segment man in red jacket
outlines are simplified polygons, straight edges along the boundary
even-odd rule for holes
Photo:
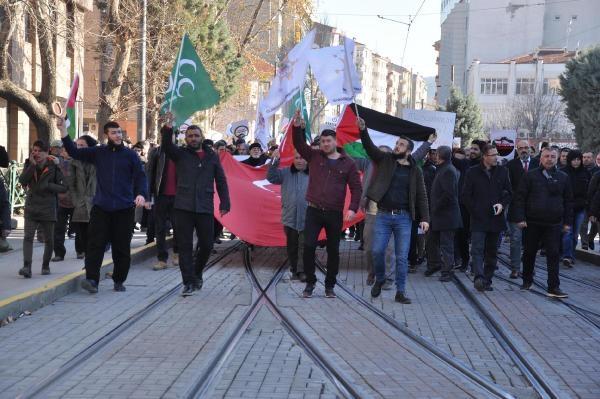
[[[354,160],[346,155],[342,149],[337,147],[336,134],[334,130],[324,130],[320,136],[320,149],[313,149],[305,142],[304,121],[297,109],[293,124],[293,141],[296,151],[308,162],[309,180],[306,196],[308,204],[305,221],[305,238],[303,260],[307,283],[303,293],[304,298],[311,297],[317,280],[315,273],[315,254],[319,233],[324,228],[327,235],[327,274],[325,282],[325,297],[330,298],[335,298],[334,288],[339,266],[339,245],[343,221],[343,214],[346,192],[346,185],[350,187],[351,201],[345,219],[349,221],[354,218],[358,209],[362,190],[360,177]]]

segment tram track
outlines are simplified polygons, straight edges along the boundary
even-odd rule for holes
[[[25,391],[16,397],[22,399],[41,397],[53,387],[68,376],[96,354],[135,325],[142,320],[149,314],[178,294],[182,287],[182,283],[179,283],[170,289],[154,299],[144,307],[130,316],[61,365],[61,366]],[[204,270],[208,270],[217,264],[226,257],[236,252],[242,246],[241,242],[232,245],[221,253],[209,260]]]

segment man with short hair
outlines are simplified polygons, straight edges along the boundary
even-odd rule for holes
[[[586,151],[588,152],[583,152],[582,157],[582,161],[583,165],[590,173],[592,176],[596,171],[600,170],[600,166],[599,168],[596,164],[595,161],[594,153],[590,151]]]
[[[58,118],[57,125],[61,133],[63,143],[68,154],[74,159],[93,164],[96,170],[97,185],[90,217],[88,232],[89,239],[85,259],[86,278],[80,286],[90,293],[97,293],[101,267],[107,243],[110,242],[112,247],[112,257],[114,265],[112,277],[115,291],[122,292],[126,290],[124,283],[127,278],[131,262],[131,242],[134,226],[135,208],[144,206],[147,195],[147,185],[146,176],[141,161],[135,152],[124,145],[123,133],[118,123],[112,121],[105,124],[103,130],[107,138],[107,144],[93,147],[77,148],[67,133],[63,118]]]
[[[567,158],[568,155],[570,151],[570,149],[566,147],[563,147],[560,151],[560,156],[559,160],[558,165],[559,168],[563,168],[567,166],[568,165]]]
[[[355,162],[341,148],[337,149],[336,133],[332,130],[324,130],[320,135],[320,150],[312,149],[305,141],[305,122],[297,109],[293,122],[293,143],[295,148],[302,157],[307,160],[309,167],[309,182],[306,195],[306,199],[308,203],[305,220],[304,269],[307,283],[302,296],[309,299],[313,294],[316,282],[315,267],[315,254],[319,233],[324,228],[327,235],[327,274],[325,282],[325,297],[330,298],[336,298],[334,288],[339,267],[339,244],[344,219],[348,221],[353,220],[358,209],[361,193],[361,186],[360,177]],[[350,206],[344,218],[343,212],[347,185],[351,193]]]
[[[242,163],[254,167],[263,166],[269,158],[264,154],[260,143],[254,143],[250,145],[250,146],[249,154],[250,153],[249,157],[240,163]]]
[[[516,152],[518,156],[508,162],[506,166],[508,170],[512,191],[513,194],[517,192],[523,176],[529,171],[539,167],[539,159],[530,157],[530,146],[528,140],[520,140],[517,144]],[[516,211],[516,196],[513,195],[508,211],[508,218],[510,234],[510,256],[511,270],[510,279],[517,279],[521,268],[521,263],[523,236],[527,230],[519,228],[517,224],[519,221],[515,219]]]
[[[306,194],[309,178],[306,159],[305,161],[296,150],[294,156],[293,164],[289,167],[279,169],[279,150],[274,150],[272,157],[273,161],[269,168],[267,175],[267,180],[272,184],[281,185],[282,222],[286,238],[286,245],[288,257],[290,264],[291,279],[306,282],[306,276],[303,265],[301,261],[303,256],[304,236],[306,210],[307,206]]]
[[[161,143],[167,156],[174,161],[176,165],[177,185],[173,208],[179,254],[179,261],[183,284],[182,296],[188,296],[193,295],[195,291],[200,290],[203,284],[203,271],[214,246],[214,187],[216,186],[220,201],[220,213],[222,217],[230,211],[230,202],[226,177],[218,156],[211,148],[203,145],[203,136],[201,128],[195,125],[189,126],[185,133],[185,148],[177,147],[173,144],[173,116],[168,112],[161,133]],[[195,230],[198,242],[195,263],[193,259],[193,234]]]
[[[430,207],[431,223],[431,242],[429,247],[433,253],[429,256],[425,276],[430,276],[440,270],[442,274],[439,281],[446,282],[451,281],[453,275],[454,259],[454,238],[456,230],[462,227],[462,222],[459,204],[459,190],[458,186],[459,174],[451,162],[452,152],[451,148],[447,146],[440,146],[437,150],[437,167],[435,177],[432,183]]]
[[[512,194],[508,172],[504,167],[497,165],[498,150],[490,144],[486,144],[482,149],[482,159],[480,165],[473,166],[467,172],[464,180],[464,184],[461,194],[462,202],[468,210],[470,217],[471,247],[471,255],[475,277],[474,286],[479,291],[492,291],[492,279],[497,263],[497,250],[500,233],[506,229],[506,221],[504,211],[509,205]]]
[[[525,248],[523,256],[523,282],[522,289],[528,290],[532,287],[536,255],[541,240],[546,251],[548,297],[566,298],[567,294],[560,290],[559,269],[559,262],[561,234],[569,229],[568,221],[572,220],[572,194],[568,176],[557,168],[558,154],[556,150],[549,148],[541,151],[540,167],[526,173],[517,193],[515,218],[520,228],[527,228],[527,233],[525,237]]]
[[[482,150],[484,145],[488,143],[482,140],[477,139],[472,141],[470,148],[469,157],[471,167],[472,166],[478,165],[481,161],[482,157]]]
[[[408,269],[408,256],[410,247],[412,227],[413,222],[418,222],[421,229],[426,232],[429,228],[429,216],[426,190],[422,171],[410,155],[415,144],[406,137],[402,136],[397,139],[396,145],[392,153],[382,151],[374,145],[368,133],[364,120],[358,117],[357,122],[363,147],[376,166],[377,172],[372,178],[368,188],[367,197],[377,203],[378,209],[375,221],[372,252],[376,278],[371,291],[371,297],[378,297],[385,282],[385,256],[390,237],[393,232],[396,263],[396,290],[395,301],[404,304],[410,304],[411,300],[406,295],[406,280]]]

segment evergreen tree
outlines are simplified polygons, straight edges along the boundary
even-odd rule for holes
[[[566,113],[568,117],[575,126],[575,134],[579,147],[584,150],[599,151],[600,147],[600,47],[594,47],[582,53],[568,62],[566,66],[566,70],[560,77],[561,88],[560,93],[566,106]]]
[[[460,137],[463,146],[470,144],[472,140],[483,137],[483,123],[480,109],[473,95],[464,96],[457,87],[453,87],[446,104],[446,111],[456,113],[456,120],[454,132],[454,137]]]

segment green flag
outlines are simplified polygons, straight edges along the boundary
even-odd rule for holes
[[[291,120],[293,119],[296,109],[300,109],[303,117],[306,123],[306,128],[305,133],[308,141],[312,140],[311,133],[310,122],[304,98],[304,90],[301,90],[292,98],[288,104],[288,110],[287,117]]]
[[[172,112],[174,119],[174,124],[179,127],[196,112],[211,108],[219,102],[220,97],[211,81],[210,77],[197,54],[193,45],[187,34],[185,34],[182,39],[180,49],[174,66],[169,79],[169,85],[165,94],[165,98],[161,108],[161,113]]]

